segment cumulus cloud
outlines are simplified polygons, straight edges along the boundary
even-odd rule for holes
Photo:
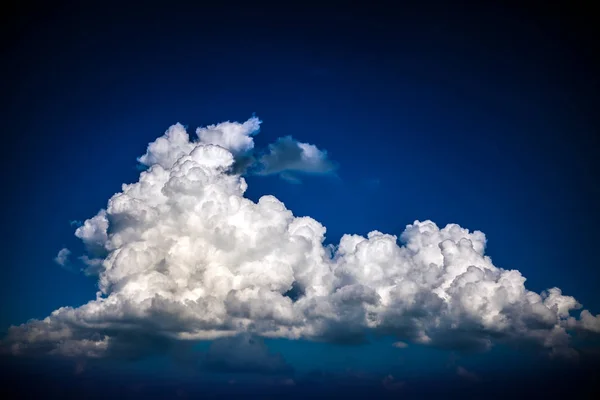
[[[64,267],[68,263],[71,252],[68,248],[62,248],[58,253],[54,260],[57,264]]]
[[[254,141],[252,136],[259,132],[261,121],[255,116],[242,124],[228,121],[215,125],[210,125],[206,127],[201,127],[196,130],[198,142],[191,141],[185,127],[179,123],[172,126],[160,137],[148,145],[146,153],[138,158],[139,162],[148,167],[159,165],[165,169],[170,169],[182,156],[189,155],[199,142],[208,145],[214,145],[227,150],[233,157],[242,157],[247,155],[254,149]]]
[[[392,345],[397,348],[404,348],[408,347],[408,344],[404,342],[400,341],[396,342],[395,341]]]
[[[253,138],[251,136],[259,132],[261,122],[257,117],[253,117],[242,124],[235,122],[226,122],[215,125],[211,125],[206,127],[200,127],[195,131],[201,143],[217,145],[230,151],[235,156],[247,153],[254,148]]]
[[[259,133],[261,121],[255,116],[243,123],[229,121],[196,129],[197,143],[202,143],[206,145],[216,145],[229,151],[234,156],[234,164],[230,167],[233,173],[243,174],[250,170],[259,175],[265,175],[278,174],[284,179],[291,183],[301,183],[296,173],[326,174],[335,170],[338,166],[327,158],[327,151],[321,150],[312,144],[298,142],[289,136],[280,138],[274,143],[268,146],[268,151],[257,160],[253,136]],[[195,145],[190,139],[185,127],[179,123],[170,127],[163,136],[148,145],[147,152],[137,159],[145,168],[157,164],[167,169],[171,168],[180,157],[191,152]]]
[[[588,310],[583,310],[580,314],[580,319],[578,320],[573,317],[569,317],[567,322],[567,326],[572,329],[579,330],[587,331],[596,333],[600,333],[600,314],[595,316],[591,314]]]
[[[259,165],[257,173],[261,175],[266,175],[279,174],[282,178],[295,183],[299,182],[296,174],[327,174],[331,173],[337,169],[337,165],[329,159],[326,151],[318,149],[315,145],[299,142],[290,136],[279,138],[275,143],[269,145],[269,151],[259,159]]]
[[[15,354],[55,354],[80,357],[108,357],[126,354],[141,356],[149,348],[160,348],[166,342],[231,337],[238,335],[357,343],[371,333],[393,335],[400,341],[456,350],[485,350],[497,343],[529,343],[559,355],[573,355],[569,342],[573,331],[598,332],[600,318],[583,309],[578,319],[570,314],[582,305],[555,287],[539,294],[527,289],[520,271],[500,268],[485,254],[486,238],[481,231],[470,231],[453,223],[441,228],[431,221],[414,221],[399,237],[374,231],[365,236],[345,234],[337,246],[324,246],[326,228],[311,217],[297,217],[273,196],[263,196],[256,203],[244,197],[248,184],[235,168],[236,155],[251,148],[251,132],[257,131],[258,119],[244,123],[229,122],[199,129],[198,140],[190,140],[183,126],[176,124],[150,145],[139,161],[148,166],[135,183],[122,185],[122,191],[110,197],[106,207],[74,231],[88,249],[88,263],[94,266],[100,288],[96,298],[79,307],[61,307],[43,320],[34,320],[10,328],[0,345],[1,350]],[[281,170],[273,160],[271,172]],[[221,351],[218,343],[212,353]],[[282,364],[269,358],[268,363]]]

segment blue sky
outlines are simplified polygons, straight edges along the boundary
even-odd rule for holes
[[[597,143],[593,112],[597,104],[597,75],[592,73],[591,55],[567,19],[554,25],[556,15],[535,18],[520,11],[438,9],[433,13],[413,6],[392,16],[379,10],[280,11],[197,9],[142,10],[111,12],[66,6],[37,15],[25,14],[14,22],[14,38],[2,51],[6,52],[3,108],[5,117],[3,237],[5,256],[0,274],[2,302],[0,329],[46,316],[61,306],[79,306],[96,297],[96,280],[54,264],[57,251],[65,247],[80,255],[84,248],[69,221],[90,219],[123,184],[137,181],[136,158],[144,153],[147,145],[177,121],[193,129],[227,120],[243,122],[255,113],[263,122],[254,143],[262,149],[285,135],[317,146],[339,165],[336,177],[303,175],[298,185],[275,176],[249,176],[247,197],[255,201],[264,194],[276,195],[296,216],[310,216],[327,227],[327,243],[337,243],[344,233],[366,234],[373,230],[399,235],[412,221],[431,219],[441,227],[451,222],[487,234],[487,253],[498,267],[522,271],[528,289],[538,292],[556,285],[594,313],[600,312],[598,252],[598,171],[593,159]],[[278,352],[298,371],[324,370],[341,373],[353,368],[378,377],[389,373],[421,376],[454,375],[457,364],[482,377],[498,362],[508,366],[530,362],[508,350],[496,349],[489,355],[468,356],[416,346],[405,349],[391,348],[392,338],[381,338],[357,347],[277,340],[265,342],[271,351]]]

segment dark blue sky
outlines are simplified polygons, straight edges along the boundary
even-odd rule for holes
[[[441,226],[451,222],[487,233],[488,253],[498,267],[521,270],[529,289],[539,291],[556,285],[595,313],[600,312],[598,249],[599,240],[597,136],[598,79],[590,20],[580,8],[538,8],[531,12],[506,6],[471,8],[427,4],[394,8],[302,7],[271,9],[256,7],[193,8],[174,3],[150,9],[102,4],[95,6],[66,5],[28,10],[24,6],[7,17],[2,42],[3,186],[2,244],[5,253],[0,274],[2,301],[0,329],[46,315],[63,305],[78,306],[95,297],[95,280],[57,267],[53,260],[60,247],[82,250],[68,221],[91,218],[124,183],[137,180],[136,157],[170,125],[178,121],[192,128],[227,120],[244,121],[254,113],[264,121],[255,142],[262,147],[286,134],[324,149],[340,165],[338,177],[305,177],[299,186],[274,177],[249,177],[249,197],[255,200],[263,194],[273,194],[297,215],[309,215],[327,226],[327,240],[336,243],[344,232],[364,234],[374,229],[398,235],[412,221],[430,219]],[[373,347],[339,348],[307,344],[269,343],[298,370],[355,368],[386,375],[384,369],[399,368],[386,339]],[[404,356],[415,371],[446,367],[449,355],[417,347]],[[469,370],[482,371],[491,364],[483,359],[460,361]]]

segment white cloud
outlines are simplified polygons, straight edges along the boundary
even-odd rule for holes
[[[80,226],[74,234],[84,242],[91,256],[83,260],[96,269],[100,291],[97,298],[80,307],[62,307],[46,318],[11,327],[0,348],[14,354],[54,354],[95,357],[128,354],[139,355],[166,340],[214,339],[250,333],[256,336],[358,343],[370,332],[395,335],[401,341],[457,350],[490,348],[495,342],[527,342],[547,349],[554,354],[571,355],[569,330],[598,331],[600,318],[583,309],[578,320],[568,314],[582,306],[555,287],[540,294],[527,290],[520,271],[498,268],[485,253],[486,236],[451,223],[442,228],[430,221],[415,221],[398,237],[374,231],[366,236],[344,235],[335,249],[323,245],[326,228],[310,217],[297,217],[273,196],[263,196],[256,204],[243,196],[248,184],[233,168],[235,156],[221,144],[239,152],[250,148],[247,139],[258,123],[226,123],[226,128],[208,127],[193,143],[180,125],[173,125],[164,136],[149,145],[147,153],[139,159],[149,167],[135,184],[127,184],[109,200],[106,208]],[[235,132],[222,141],[213,132]]]
[[[326,151],[322,150],[311,144],[298,142],[290,136],[280,138],[274,143],[269,146],[269,152],[261,157],[260,156],[258,174],[265,175],[279,174],[282,178],[297,184],[298,180],[294,173],[327,174],[331,173],[337,169],[337,165],[329,159]]]
[[[216,125],[212,125],[205,127],[200,127],[195,131],[201,143],[212,144],[220,146],[230,151],[235,156],[249,152],[254,148],[254,144],[252,136],[259,132],[261,122],[257,117],[253,117],[242,124],[235,122],[224,122]]]
[[[68,263],[69,259],[70,254],[71,256],[71,251],[66,248],[62,248],[54,259],[54,261],[58,264],[63,267]]]
[[[408,344],[404,342],[400,341],[396,342],[395,341],[392,345],[397,348],[404,348],[408,347]]]
[[[104,245],[108,239],[107,232],[109,223],[106,214],[105,210],[100,210],[96,216],[85,221],[84,224],[78,227],[75,232],[75,236],[81,239],[90,253],[104,255],[105,251]]]
[[[190,153],[194,146],[189,140],[189,136],[185,128],[182,124],[178,123],[169,128],[164,135],[158,138],[153,142],[148,145],[147,152],[137,159],[140,163],[146,166],[159,165],[166,169],[171,168],[179,158]]]

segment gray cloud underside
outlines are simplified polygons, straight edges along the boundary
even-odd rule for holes
[[[77,228],[75,235],[84,242],[90,256],[85,259],[97,274],[99,290],[97,298],[80,307],[62,307],[46,318],[11,327],[0,343],[0,350],[14,354],[50,354],[81,357],[109,357],[121,354],[141,354],[165,341],[225,338],[247,333],[265,337],[359,343],[367,333],[392,334],[403,342],[461,350],[473,349],[484,350],[499,342],[527,343],[547,349],[551,354],[574,355],[569,343],[573,331],[600,332],[600,316],[583,309],[577,318],[570,313],[582,307],[573,297],[563,295],[557,287],[538,294],[524,288],[525,279],[518,270],[499,269],[485,253],[486,236],[451,224],[441,228],[431,221],[415,221],[398,237],[374,231],[364,236],[344,235],[336,247],[324,246],[325,227],[310,217],[297,217],[273,196],[262,196],[257,203],[243,197],[248,184],[233,168],[236,158],[253,147],[251,134],[258,129],[257,118],[243,123],[228,122],[197,130],[199,138],[193,142],[179,123],[151,144],[139,160],[148,166],[135,184],[124,184],[121,191],[110,198],[106,208]],[[281,361],[268,361],[280,368]]]
[[[329,174],[333,172],[337,169],[337,164],[328,159],[327,152],[319,149],[315,146],[307,143],[302,143],[297,141],[290,136],[280,138],[273,144],[269,145],[269,151],[258,159],[257,174],[262,175],[266,175],[279,174],[284,179],[294,182],[298,181],[294,174],[296,173],[305,174]]]

